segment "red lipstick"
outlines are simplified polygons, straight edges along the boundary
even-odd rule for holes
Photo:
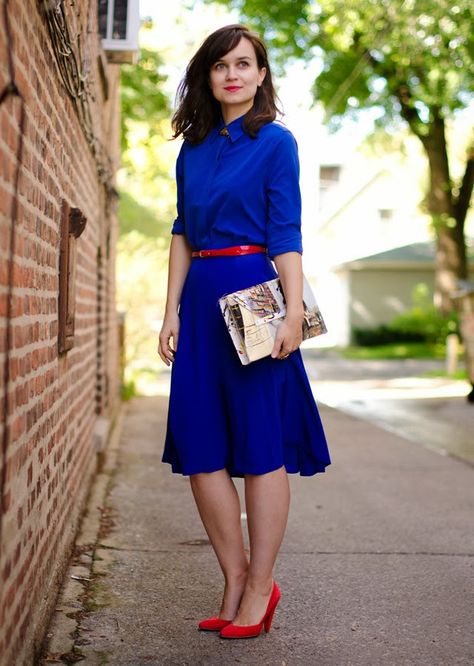
[[[225,90],[232,92],[242,89],[241,88],[240,86],[228,86],[224,88],[226,89]]]

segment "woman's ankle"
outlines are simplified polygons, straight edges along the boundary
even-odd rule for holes
[[[247,577],[247,570],[228,573],[225,577],[225,586],[219,615],[224,619],[233,619],[236,614],[246,587]]]
[[[246,586],[246,590],[252,593],[261,595],[265,595],[271,593],[273,586],[273,579],[272,575],[268,576],[260,577],[256,577],[250,574],[247,579]]]
[[[233,585],[246,584],[248,576],[248,566],[246,568],[224,573],[224,577],[226,585]]]

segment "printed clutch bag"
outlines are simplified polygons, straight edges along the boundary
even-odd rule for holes
[[[219,304],[232,340],[243,366],[271,354],[278,326],[286,315],[286,309],[284,296],[279,278],[271,280],[224,296],[219,299]],[[303,330],[303,340],[328,332],[324,321],[308,282],[304,277],[303,290],[304,311]]]

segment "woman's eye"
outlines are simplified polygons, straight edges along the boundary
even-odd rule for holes
[[[219,70],[223,68],[224,67],[223,63],[218,63],[214,65],[214,69],[217,70]]]
[[[244,68],[248,66],[249,64],[248,62],[244,61],[243,61],[239,63],[239,66]]]

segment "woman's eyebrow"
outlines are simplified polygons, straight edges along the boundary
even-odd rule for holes
[[[248,60],[252,60],[251,56],[241,56],[234,59],[237,61]],[[216,60],[215,64],[223,62],[226,62],[224,58],[223,58]]]

